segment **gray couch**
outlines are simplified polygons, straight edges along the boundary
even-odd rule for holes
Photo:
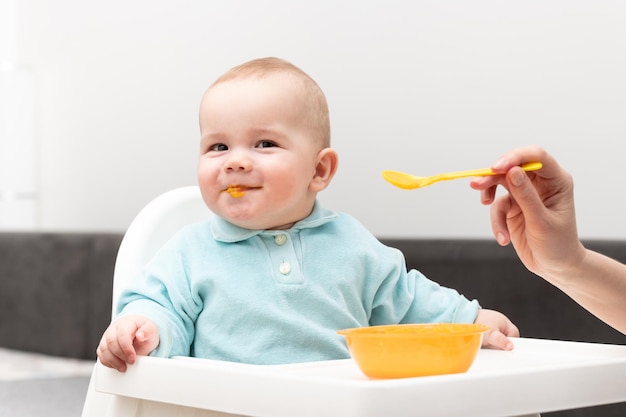
[[[53,358],[69,358],[95,360],[95,348],[100,337],[110,320],[110,311],[114,262],[122,238],[121,234],[14,233],[0,233],[0,348],[49,355]],[[89,379],[87,374],[76,376],[37,373],[30,379],[8,380],[0,377],[0,416],[15,417],[80,417]],[[28,375],[31,370],[30,362],[36,362],[38,369],[43,361],[40,356],[23,355],[14,366],[25,368]],[[9,355],[10,360],[15,360],[15,355]]]
[[[0,347],[71,358],[95,360],[95,348],[103,331],[109,323],[112,277],[116,253],[122,238],[122,234],[72,233],[0,233]],[[502,311],[518,326],[524,337],[542,338],[620,344],[626,344],[626,337],[598,320],[558,290],[525,269],[511,248],[502,248],[490,240],[471,240],[383,239],[384,243],[404,251],[408,267],[418,269],[435,281],[458,290],[469,298],[477,298],[484,307]],[[40,415],[30,411],[32,404],[41,404],[47,416],[79,416],[86,390],[88,377],[30,381],[15,383],[0,382],[0,415],[25,416]],[[549,413],[543,416],[585,416],[626,417],[626,402],[598,407]],[[588,241],[586,245],[626,263],[626,241]]]

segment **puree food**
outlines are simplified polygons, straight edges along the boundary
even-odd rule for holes
[[[226,192],[230,194],[233,198],[239,198],[244,196],[245,195],[245,191],[244,191],[239,187],[235,186],[231,186],[226,189]]]

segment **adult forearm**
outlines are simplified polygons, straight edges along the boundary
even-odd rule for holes
[[[626,334],[626,265],[599,253],[587,249],[585,258],[577,267],[560,277],[553,277],[552,282],[577,302],[599,318],[616,329]]]

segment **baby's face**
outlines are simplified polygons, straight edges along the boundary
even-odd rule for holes
[[[302,124],[302,90],[290,76],[277,74],[261,78],[236,79],[215,85],[204,95],[200,109],[201,142],[198,171],[198,181],[204,201],[214,213],[241,227],[252,229],[275,229],[288,228],[311,212],[316,193],[309,188],[315,172],[320,146]]]

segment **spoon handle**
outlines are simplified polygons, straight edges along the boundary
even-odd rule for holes
[[[448,180],[459,178],[494,175],[493,171],[489,168],[482,168],[478,169],[459,171],[440,174],[433,176],[433,180],[435,177],[437,181]]]
[[[436,175],[437,181],[445,180],[468,177],[484,176],[497,175],[489,168],[480,168],[482,169],[467,170],[447,173]],[[523,164],[520,167],[525,171],[530,171],[540,169],[543,165],[539,162],[533,162],[529,163]]]

